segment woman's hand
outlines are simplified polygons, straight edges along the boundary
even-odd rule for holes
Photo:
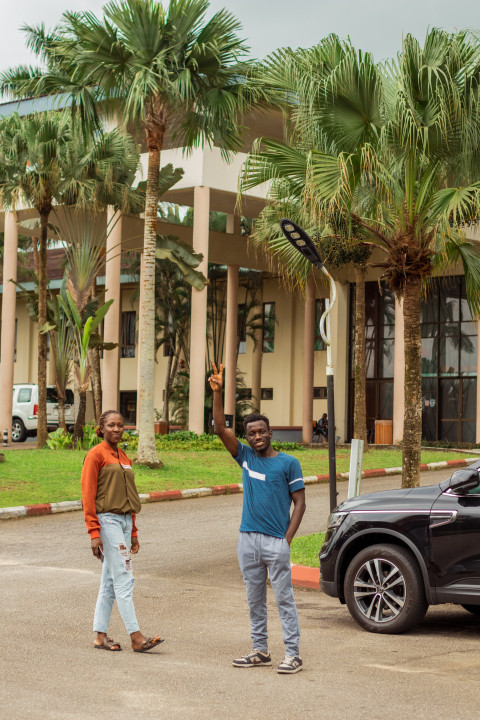
[[[223,385],[223,366],[224,365],[220,364],[220,371],[217,370],[215,363],[212,363],[213,373],[209,376],[208,380],[210,384],[212,391],[217,392],[221,392]]]
[[[132,555],[138,553],[140,545],[139,544],[138,538],[137,536],[133,536],[132,538],[131,536],[131,547],[130,551]]]
[[[100,549],[101,549],[103,553],[103,545],[102,541],[100,537],[96,537],[96,538],[91,539],[91,547],[93,555],[99,559],[100,559]]]

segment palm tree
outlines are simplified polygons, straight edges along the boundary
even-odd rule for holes
[[[336,236],[339,222],[362,229],[374,251],[370,265],[378,267],[396,295],[403,298],[405,334],[405,401],[402,487],[419,485],[421,426],[420,302],[422,290],[432,273],[456,262],[462,262],[470,307],[477,315],[480,310],[480,253],[477,243],[466,238],[467,227],[480,220],[480,183],[475,179],[479,176],[480,122],[477,98],[480,75],[480,44],[469,32],[450,34],[434,29],[428,33],[423,47],[409,34],[396,61],[383,67],[375,66],[370,56],[350,50],[325,79],[325,65],[319,64],[316,98],[314,66],[299,87],[311,89],[308,103],[298,92],[292,112],[301,138],[317,137],[317,144],[309,153],[300,142],[300,147],[268,141],[257,157],[252,158],[248,182],[253,185],[256,177],[276,176],[284,186],[300,186],[300,195],[311,216],[318,218],[325,231]]]
[[[26,205],[35,207],[39,215],[40,235],[39,249],[35,236],[32,241],[35,270],[38,277],[38,379],[39,389],[37,445],[42,448],[47,439],[46,398],[46,334],[40,331],[47,321],[47,239],[51,214],[55,205],[101,208],[108,202],[124,209],[132,206],[130,186],[138,164],[138,151],[132,138],[116,130],[94,138],[81,133],[79,121],[68,113],[50,112],[22,117],[15,114],[0,121],[0,190],[5,206],[13,207],[23,201]]]
[[[359,56],[349,42],[343,43],[332,34],[310,49],[292,51],[287,48],[276,52],[259,68],[256,81],[271,86],[286,117],[288,142],[284,143],[266,138],[259,139],[247,160],[241,182],[241,189],[247,189],[265,181],[271,182],[270,196],[272,203],[262,212],[250,241],[275,257],[282,267],[287,287],[304,289],[311,266],[301,255],[295,252],[279,230],[280,218],[287,216],[295,220],[317,238],[322,256],[331,270],[353,264],[356,278],[354,364],[354,418],[353,437],[363,439],[365,451],[368,450],[366,427],[365,319],[365,281],[366,263],[371,253],[368,234],[358,223],[352,222],[347,209],[355,206],[362,214],[371,200],[365,188],[360,188],[356,174],[350,176],[349,198],[344,198],[346,209],[342,213],[336,204],[331,208],[327,218],[316,210],[318,198],[313,199],[306,191],[313,157],[320,153],[353,153],[359,143],[367,146],[375,142],[383,120],[378,114],[375,85],[378,80],[378,73],[369,54]],[[339,127],[336,113],[344,114],[352,123],[353,139]],[[340,83],[348,68],[348,96],[340,97]],[[358,108],[366,122],[356,124],[349,107]],[[330,118],[330,125],[326,125],[324,117]],[[332,99],[332,85],[337,95]]]
[[[204,142],[220,145],[224,151],[239,149],[242,144],[236,119],[252,99],[252,91],[242,81],[249,66],[238,59],[246,54],[247,47],[237,34],[239,23],[228,11],[222,9],[206,22],[207,0],[171,0],[168,10],[154,0],[117,0],[104,6],[104,18],[100,20],[91,13],[65,13],[61,26],[49,36],[42,28],[27,28],[29,44],[47,64],[46,71],[36,68],[18,68],[3,74],[3,89],[20,96],[65,92],[79,109],[84,123],[98,122],[98,102],[105,108],[115,107],[125,123],[133,122],[143,127],[148,153],[148,166],[145,211],[141,306],[140,310],[141,344],[139,350],[140,404],[138,461],[152,465],[158,464],[154,439],[153,417],[155,249],[160,158],[167,131],[180,147],[193,148]]]

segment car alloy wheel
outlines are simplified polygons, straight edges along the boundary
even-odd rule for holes
[[[408,550],[392,545],[375,545],[361,551],[352,560],[347,570],[344,586],[346,604],[353,618],[363,627],[371,632],[386,633],[397,633],[406,631],[418,623],[425,613],[427,606],[421,574],[415,559]]]
[[[13,442],[24,442],[27,436],[27,432],[24,424],[21,419],[15,418],[12,423],[12,427],[11,436]]]
[[[354,594],[357,605],[366,618],[372,619],[376,622],[388,622],[398,616],[405,604],[405,580],[399,568],[391,562],[382,558],[373,558],[360,567],[354,580]]]

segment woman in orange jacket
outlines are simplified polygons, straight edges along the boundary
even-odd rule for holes
[[[107,630],[115,598],[135,652],[147,652],[164,641],[162,637],[146,638],[140,631],[133,602],[133,574],[130,554],[138,554],[139,546],[135,518],[141,508],[140,499],[135,484],[131,461],[118,446],[124,432],[124,420],[122,415],[114,410],[108,410],[100,417],[97,435],[103,438],[103,442],[91,449],[85,457],[81,479],[83,505],[85,520],[90,537],[93,555],[103,563],[100,587],[95,610],[93,630],[96,634],[93,648],[119,652],[122,646],[108,637]]]

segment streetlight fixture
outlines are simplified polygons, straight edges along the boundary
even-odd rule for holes
[[[332,360],[330,325],[330,313],[336,299],[336,289],[335,282],[323,263],[317,249],[309,236],[299,225],[287,218],[283,218],[280,222],[281,229],[287,239],[294,247],[300,253],[326,276],[330,287],[330,298],[325,310],[320,319],[320,334],[327,348],[327,365],[326,369],[327,381],[327,400],[328,434],[329,476],[330,511],[331,513],[337,504],[336,477],[335,430],[334,395],[334,370]]]

